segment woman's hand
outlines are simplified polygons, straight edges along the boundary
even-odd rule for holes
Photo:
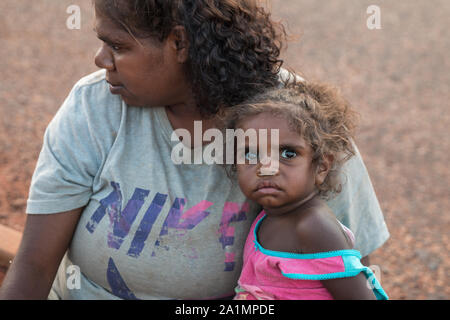
[[[54,279],[60,263],[71,241],[80,216],[84,207],[56,214],[46,214],[28,215],[22,240],[17,254],[12,263],[0,289],[0,299],[47,299],[49,293]]]

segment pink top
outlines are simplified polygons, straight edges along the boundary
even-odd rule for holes
[[[372,285],[376,297],[380,299],[388,299],[386,295],[370,269],[360,263],[361,256],[358,250],[342,250],[309,254],[303,254],[275,251],[264,249],[259,243],[256,236],[259,225],[266,215],[263,210],[255,220],[248,235],[244,249],[244,264],[237,286],[235,300],[254,300],[265,299],[288,300],[294,299],[329,300],[333,298],[326,288],[322,285],[321,280],[356,276],[359,272],[364,272]],[[344,230],[354,243],[354,235],[349,229],[342,225]]]

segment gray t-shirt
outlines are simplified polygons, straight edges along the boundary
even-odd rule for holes
[[[74,87],[46,130],[43,147],[32,180],[27,207],[27,214],[52,214],[85,206],[70,246],[60,265],[49,298],[79,299],[212,299],[232,295],[240,273],[243,247],[250,225],[260,209],[248,202],[235,181],[230,180],[222,166],[202,164],[174,164],[171,159],[172,148],[180,142],[170,141],[173,130],[163,107],[149,108],[127,106],[118,95],[112,95],[105,80],[105,71],[101,70],[81,79]],[[346,182],[342,192],[329,203],[339,219],[355,233],[356,247],[364,256],[383,244],[389,236],[380,208],[362,160],[358,153],[344,168]]]

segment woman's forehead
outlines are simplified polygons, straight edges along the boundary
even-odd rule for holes
[[[119,23],[102,13],[96,10],[95,17],[94,30],[97,34],[99,38],[103,40],[120,41],[126,40],[131,37],[128,31]]]

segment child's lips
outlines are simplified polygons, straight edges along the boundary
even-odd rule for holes
[[[263,194],[271,194],[276,193],[281,191],[281,188],[275,183],[271,181],[267,180],[263,180],[258,183],[255,192],[257,192]]]

